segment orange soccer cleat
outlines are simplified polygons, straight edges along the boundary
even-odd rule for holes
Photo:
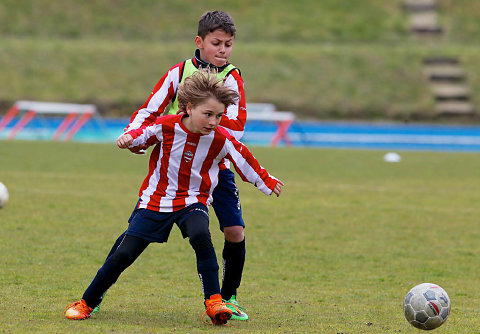
[[[66,311],[65,309],[64,314],[67,319],[76,320],[81,320],[88,319],[90,316],[93,309],[87,305],[85,301],[83,299],[81,300],[73,303],[67,306]]]
[[[216,325],[222,325],[227,323],[232,316],[232,312],[226,305],[222,300],[221,294],[215,294],[205,301],[205,305],[206,307],[205,311],[202,316],[202,322],[205,314],[206,313],[210,317],[213,324]]]

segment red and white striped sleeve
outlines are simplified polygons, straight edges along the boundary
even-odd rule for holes
[[[175,96],[184,64],[184,61],[172,67],[158,82],[147,100],[131,117],[130,122],[127,126],[124,131],[127,132],[133,129],[138,129],[142,127],[147,126],[155,122],[158,117],[161,116],[170,102]]]
[[[235,91],[239,94],[239,98],[236,104],[229,106],[226,111],[221,120],[220,125],[224,128],[233,136],[239,141],[242,137],[245,129],[245,125],[247,118],[246,101],[243,80],[238,71],[235,69],[226,77],[224,85]]]
[[[141,128],[128,130],[127,134],[131,134],[133,141],[129,148],[142,147],[145,145],[151,146],[162,141],[163,131],[163,124],[170,123],[174,122],[182,116],[178,115],[167,115],[156,119],[154,124],[147,126],[142,126]]]
[[[247,147],[233,137],[229,136],[225,143],[225,148],[227,151],[226,157],[233,163],[236,170],[243,180],[253,184],[261,191],[268,195],[271,195],[278,181],[278,179],[268,173],[259,163]]]

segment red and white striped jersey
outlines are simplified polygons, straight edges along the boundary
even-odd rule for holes
[[[270,175],[258,162],[248,149],[222,128],[218,127],[208,135],[195,134],[189,131],[181,122],[183,115],[162,116],[152,125],[128,131],[134,139],[131,147],[141,146],[145,144],[151,145],[158,142],[151,154],[149,164],[149,171],[139,191],[140,200],[137,208],[145,208],[153,211],[168,212],[176,211],[194,203],[200,202],[208,206],[212,200],[212,193],[218,181],[218,174],[221,162],[225,158],[230,160],[243,180],[251,183],[267,195],[271,194],[277,183],[277,179]]]
[[[158,82],[147,100],[132,116],[129,123],[125,129],[125,132],[133,129],[137,129],[143,126],[147,126],[154,123],[158,117],[162,115],[167,107],[176,97],[177,90],[183,74],[185,62],[182,62],[172,67],[168,71]],[[240,97],[236,103],[228,107],[220,122],[220,126],[224,127],[227,131],[237,139],[240,140],[244,133],[247,116],[246,103],[243,81],[237,68],[229,73],[225,78],[224,85],[237,92]],[[205,66],[209,65],[200,60],[198,50],[191,60],[195,67]],[[227,62],[226,66],[231,64]]]

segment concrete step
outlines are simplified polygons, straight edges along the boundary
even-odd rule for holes
[[[443,83],[437,84],[436,83],[431,85],[431,89],[433,93],[434,97],[437,101],[446,101],[450,100],[463,101],[468,101],[470,98],[470,90],[468,86],[463,85]]]
[[[405,0],[403,4],[404,9],[409,12],[419,12],[436,10],[437,8],[437,4],[435,0]]]
[[[464,71],[460,66],[456,65],[452,65],[446,64],[448,65],[433,65],[425,66],[424,71],[425,74],[431,82],[462,82],[466,80],[466,75]]]
[[[412,28],[419,27],[428,27],[430,28],[435,27],[439,27],[438,21],[438,17],[436,13],[437,12],[424,12],[420,13],[414,13],[409,16],[410,27]]]
[[[423,61],[424,65],[429,65],[427,66],[434,65],[442,65],[440,64],[447,65],[458,65],[460,64],[460,60],[458,58],[454,57],[447,57],[437,56],[439,57],[434,57],[424,58]]]
[[[436,104],[436,111],[437,113],[446,114],[451,114],[464,115],[471,114],[475,113],[475,110],[472,104],[468,102],[441,102]]]
[[[410,30],[417,35],[422,34],[439,34],[443,33],[443,30],[438,23],[438,17],[435,11],[427,12],[412,13],[409,18],[410,24]]]
[[[437,36],[443,34],[443,28],[439,26],[410,26],[410,31],[417,36],[423,37],[424,36]]]

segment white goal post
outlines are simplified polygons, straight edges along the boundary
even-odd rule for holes
[[[274,122],[277,126],[277,130],[275,134],[271,140],[271,146],[277,146],[280,140],[284,140],[285,144],[290,147],[291,141],[287,134],[288,130],[295,119],[295,115],[293,112],[281,111],[276,111],[275,105],[268,103],[247,103],[246,107],[247,109],[247,120],[254,120],[261,121]]]
[[[10,124],[15,117],[20,117],[18,121],[12,128],[7,138],[12,140],[35,116],[64,116],[63,120],[52,135],[52,140],[59,140],[65,132],[63,140],[68,141],[77,133],[90,118],[95,117],[100,119],[96,106],[92,104],[79,104],[67,103],[45,102],[20,100],[14,103],[14,105],[9,109],[0,122],[0,132],[5,129],[8,124]]]

